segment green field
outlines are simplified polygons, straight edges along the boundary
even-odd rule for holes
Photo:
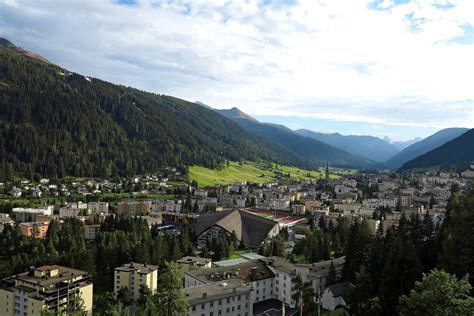
[[[202,187],[211,186],[221,184],[228,184],[236,182],[240,182],[249,181],[259,183],[266,183],[275,181],[275,175],[272,171],[259,168],[253,163],[245,162],[240,165],[235,162],[229,162],[229,167],[225,167],[220,170],[207,168],[199,166],[190,166],[188,176],[190,182],[196,180],[199,186]]]
[[[292,179],[299,181],[313,179],[318,179],[325,176],[318,171],[311,171],[289,166],[275,165],[271,168],[260,166],[256,163],[252,162],[245,162],[241,164],[234,162],[229,162],[229,167],[226,166],[219,170],[217,169],[211,169],[199,166],[190,166],[188,176],[191,183],[194,179],[200,187],[202,187],[248,181],[258,183],[265,183],[272,182],[277,180],[277,173],[289,174]],[[330,179],[337,179],[341,177],[334,174],[330,174]]]
[[[276,167],[279,171],[290,174],[292,178],[299,180],[304,180],[317,179],[324,178],[324,173],[319,171],[310,171],[302,169],[295,167],[276,165]],[[330,179],[338,179],[341,177],[332,173],[332,169],[330,169]]]

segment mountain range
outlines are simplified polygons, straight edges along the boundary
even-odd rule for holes
[[[300,157],[277,143],[244,130],[232,121],[214,111],[193,103],[168,96],[150,93],[69,72],[3,40],[0,49],[0,143],[1,175],[5,178],[20,173],[30,177],[37,176],[61,177],[66,175],[79,176],[96,176],[129,175],[153,172],[163,167],[197,164],[213,168],[227,159],[234,160],[269,161],[315,169],[315,163]]]
[[[301,135],[313,138],[341,149],[343,149],[354,155],[358,155],[377,162],[382,163],[397,154],[400,150],[395,146],[377,137],[358,135],[342,135],[338,133],[324,134],[326,133],[320,133],[305,129],[300,129],[295,131]]]
[[[173,97],[146,92],[74,73],[60,67],[35,53],[17,47],[6,39],[0,39],[0,102],[2,109],[0,113],[0,180],[20,174],[31,177],[96,176],[130,175],[157,171],[161,168],[171,166],[185,167],[194,164],[215,168],[227,160],[268,161],[310,169],[314,169],[329,162],[332,166],[362,168],[397,168],[416,157],[425,154],[465,133],[468,129],[445,129],[400,151],[396,145],[372,136],[345,136],[337,133],[324,134],[306,130],[294,131],[282,125],[261,122],[237,109],[217,110],[199,102],[193,103]],[[423,163],[438,160],[424,157]],[[444,157],[441,153],[435,152],[433,157]],[[408,169],[419,162],[405,165]],[[459,154],[460,159],[467,156]]]
[[[415,158],[405,163],[401,169],[426,168],[438,167],[447,168],[456,168],[460,170],[464,170],[470,167],[470,165],[474,165],[474,129],[470,129],[459,136],[430,151]]]
[[[407,147],[387,161],[385,162],[385,166],[389,168],[399,168],[407,162],[432,150],[459,136],[469,130],[465,128],[448,128],[439,131],[432,135],[426,138]]]
[[[377,164],[373,161],[364,157],[355,155],[331,145],[312,138],[303,136],[288,128],[282,125],[266,123],[262,123],[246,114],[236,108],[220,110],[216,109],[217,112],[232,120],[248,131],[267,138],[287,148],[300,156],[322,164],[330,160],[332,164],[338,166],[351,166],[364,168],[375,167]]]

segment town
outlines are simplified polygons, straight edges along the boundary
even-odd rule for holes
[[[47,315],[48,311],[70,313],[78,311],[90,315],[121,315],[125,313],[144,315],[154,308],[182,308],[185,315],[295,315],[305,310],[317,310],[325,315],[353,307],[355,295],[349,295],[361,274],[360,269],[373,247],[364,247],[364,238],[373,242],[396,231],[406,222],[438,230],[445,219],[451,196],[467,191],[474,176],[474,166],[462,172],[449,171],[400,173],[386,172],[365,173],[355,172],[332,177],[333,168],[321,168],[323,177],[301,181],[289,178],[285,182],[253,183],[248,181],[205,187],[187,181],[186,171],[171,167],[160,174],[110,179],[57,179],[17,180],[0,183],[1,196],[0,233],[0,273],[3,280],[0,289],[0,315]],[[171,295],[177,285],[176,294],[167,304],[153,305],[153,295]],[[364,254],[350,253],[359,247]],[[433,231],[426,237],[431,240]]]

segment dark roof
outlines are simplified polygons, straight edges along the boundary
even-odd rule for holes
[[[342,282],[329,286],[328,289],[330,290],[334,297],[342,297],[346,303],[348,303],[349,291],[349,282]]]
[[[279,316],[283,315],[282,310],[282,302],[276,299],[266,299],[268,300],[261,301],[257,303],[253,304],[253,314],[256,315],[275,316]],[[285,304],[285,315],[290,316],[294,315],[298,315],[298,308],[291,308]]]
[[[238,240],[243,242],[248,247],[256,248],[260,245],[274,226],[279,224],[276,222],[242,210],[231,210],[218,213],[210,213],[201,215],[197,220],[194,228],[197,236],[199,236],[212,226],[216,225],[224,229],[230,233],[234,232]]]
[[[185,273],[197,279],[203,283],[211,283],[220,281],[228,279],[239,279],[244,282],[248,282],[258,280],[262,280],[275,277],[274,273],[260,260],[252,260],[235,265],[215,268],[211,268],[195,270]],[[252,269],[255,268],[255,280],[252,280]]]

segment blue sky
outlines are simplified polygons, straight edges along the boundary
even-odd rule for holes
[[[191,101],[200,101],[216,108],[237,107],[259,119],[318,130],[338,131],[344,134],[367,134],[402,139],[428,135],[434,131],[449,127],[474,127],[474,91],[472,87],[474,68],[474,0],[294,0],[290,1],[248,0],[44,0],[0,0],[0,35],[22,47],[36,52],[64,68],[89,76],[158,93],[171,95]]]

